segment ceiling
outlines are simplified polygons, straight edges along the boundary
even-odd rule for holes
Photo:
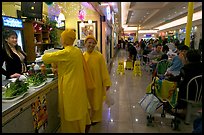
[[[159,26],[175,20],[185,16],[187,15],[188,7],[188,2],[121,2],[121,21],[122,25],[125,25],[129,27],[140,27],[141,30],[145,30],[152,29]],[[202,2],[194,2],[194,12],[196,12],[202,10]]]

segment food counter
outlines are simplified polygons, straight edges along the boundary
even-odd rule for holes
[[[60,120],[58,110],[58,88],[57,79],[55,79],[50,82],[45,82],[47,83],[43,86],[39,88],[35,89],[29,89],[28,93],[22,97],[22,98],[12,102],[6,102],[2,100],[2,132],[5,133],[41,133],[39,132],[48,133],[53,133],[57,131],[60,126]],[[33,104],[38,103],[35,101],[39,102],[42,97],[44,103],[43,110],[45,109],[46,115],[47,116],[46,120],[46,124],[41,122],[42,123],[36,123],[41,125],[39,126],[41,127],[35,126],[35,117],[40,111],[36,113],[33,108]],[[41,116],[45,116],[45,115],[41,113]]]

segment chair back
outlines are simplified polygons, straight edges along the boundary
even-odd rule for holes
[[[165,72],[166,72],[168,67],[170,66],[170,62],[167,60],[162,60],[158,62],[157,65],[156,69],[156,73],[158,77],[163,76],[164,76]]]
[[[190,80],[189,81],[187,84],[187,87],[186,100],[189,100],[189,96],[191,96],[189,93],[190,87],[191,85],[191,89],[192,88],[191,84],[192,85],[196,87],[193,87],[193,92],[194,90],[195,94],[194,102],[201,103],[202,103],[202,75],[198,75],[194,77]]]

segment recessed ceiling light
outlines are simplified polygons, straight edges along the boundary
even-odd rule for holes
[[[146,17],[145,15],[144,17]]]
[[[187,8],[185,7],[184,5],[183,9]]]

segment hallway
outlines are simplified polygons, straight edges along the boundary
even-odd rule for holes
[[[192,133],[192,124],[186,126],[182,120],[179,126],[180,130],[175,132],[171,127],[170,122],[171,124],[171,119],[163,118],[159,117],[155,117],[154,126],[146,126],[146,119],[147,115],[141,108],[138,103],[140,99],[144,96],[147,85],[151,82],[151,78],[150,73],[146,72],[147,71],[142,70],[142,76],[135,76],[132,74],[132,70],[125,70],[125,75],[119,75],[116,73],[117,69],[118,61],[122,59],[125,61],[128,54],[125,50],[121,49],[118,53],[115,59],[114,59],[110,75],[112,81],[112,85],[110,89],[114,98],[115,104],[109,108],[104,102],[103,117],[103,121],[91,127],[89,133]],[[157,109],[157,114],[159,111]]]

